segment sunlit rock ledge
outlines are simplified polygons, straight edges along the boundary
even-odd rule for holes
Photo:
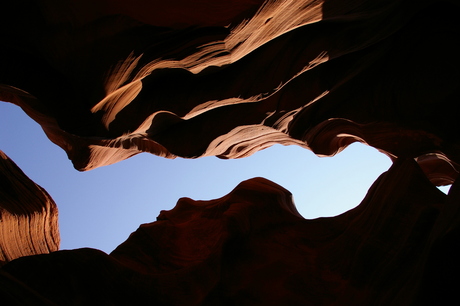
[[[456,178],[460,158],[458,146],[458,122],[455,110],[459,80],[457,53],[459,44],[457,5],[443,1],[421,1],[415,6],[407,1],[369,1],[347,2],[303,0],[262,1],[237,1],[238,5],[216,4],[215,12],[198,10],[194,19],[185,2],[168,18],[170,25],[153,9],[148,23],[146,10],[154,5],[139,0],[132,4],[62,1],[31,1],[26,5],[9,3],[4,10],[10,28],[3,30],[6,44],[1,51],[0,98],[20,106],[43,127],[51,141],[62,147],[79,170],[86,170],[120,161],[140,152],[148,152],[168,158],[214,155],[224,158],[242,158],[275,143],[301,145],[320,155],[333,155],[355,140],[366,143],[393,157],[415,158],[434,152],[441,158],[429,160],[452,168],[450,182]],[[167,14],[173,9],[164,3],[159,6]],[[205,14],[212,16],[213,23],[206,22]],[[229,16],[236,16],[233,22],[228,22]]]
[[[20,257],[31,255],[42,254],[52,252],[58,250],[60,241],[58,223],[58,211],[55,203],[45,190],[30,180],[16,165],[16,164],[0,150],[0,266],[4,263]]]

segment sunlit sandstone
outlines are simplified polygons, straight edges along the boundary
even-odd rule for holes
[[[456,182],[460,160],[458,105],[460,25],[458,4],[454,1],[335,1],[295,0],[210,2],[160,1],[76,1],[30,0],[3,4],[2,47],[0,51],[0,100],[15,103],[41,125],[51,140],[65,150],[77,170],[88,170],[118,162],[144,151],[168,158],[215,155],[222,158],[242,158],[276,143],[301,146],[319,155],[332,156],[356,140],[372,146],[394,159],[394,166],[376,182],[358,208],[338,217],[308,221],[297,216],[285,190],[259,178],[241,184],[230,196],[206,204],[182,199],[171,212],[162,214],[157,222],[143,226],[109,256],[95,250],[77,250],[17,259],[6,265],[0,274],[2,283],[14,293],[5,296],[20,304],[23,299],[70,304],[82,301],[122,304],[148,302],[171,305],[214,304],[387,305],[436,304],[455,296],[455,283],[449,279],[457,274],[458,217],[457,208],[459,199]],[[450,194],[446,197],[433,186],[454,183]],[[236,194],[238,201],[204,213],[206,207],[215,207],[219,201],[231,201]]]
[[[59,247],[58,211],[56,205],[53,200],[44,189],[34,183],[0,150],[0,261],[0,266],[4,263],[20,257],[31,255],[42,254],[57,251]]]

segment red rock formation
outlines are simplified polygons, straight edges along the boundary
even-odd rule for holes
[[[136,304],[147,301],[162,304],[331,304],[340,305],[439,304],[439,297],[455,297],[455,286],[449,286],[448,277],[460,272],[456,265],[459,236],[457,181],[446,198],[426,178],[436,185],[455,183],[460,167],[460,122],[457,118],[460,32],[459,4],[455,1],[360,0],[356,1],[314,0],[246,1],[218,2],[198,1],[193,12],[189,2],[122,1],[24,0],[0,5],[4,14],[0,55],[0,99],[20,105],[28,115],[41,124],[50,139],[65,150],[77,169],[86,170],[116,162],[143,151],[170,158],[214,155],[224,158],[240,158],[276,143],[301,145],[320,155],[333,155],[355,140],[369,144],[396,160],[396,165],[373,186],[364,202],[356,209],[338,217],[307,221],[296,215],[285,190],[259,179],[243,183],[230,196],[206,204],[182,199],[174,210],[162,214],[158,222],[144,226],[109,256],[95,250],[79,250],[22,258],[9,263],[0,273],[4,297],[13,302],[27,301],[66,304],[90,302]]]
[[[0,266],[4,263],[23,256],[42,254],[57,251],[59,247],[58,213],[57,206],[45,190],[33,182],[0,150]]]
[[[51,140],[65,149],[77,169],[86,170],[116,162],[143,151],[171,158],[215,155],[226,158],[243,157],[274,143],[297,144],[311,149],[317,154],[332,155],[353,141],[366,142],[393,157],[415,157],[435,152],[451,166],[452,181],[457,177],[459,157],[458,121],[455,116],[455,102],[460,78],[456,53],[459,43],[458,5],[443,1],[423,1],[414,6],[410,1],[330,1],[298,0],[268,1],[256,10],[257,1],[238,1],[239,5],[217,4],[215,8],[191,14],[187,4],[180,2],[183,10],[165,20],[157,11],[147,9],[158,3],[137,1],[128,9],[121,7],[121,2],[107,3],[38,0],[5,8],[7,23],[12,25],[4,34],[6,46],[2,48],[0,82],[7,85],[1,88],[3,98],[19,105],[44,128]],[[179,23],[186,10],[183,25],[196,24],[198,28],[164,28]],[[161,4],[165,17],[175,4]],[[10,86],[27,91],[27,101],[17,98],[26,96]],[[238,15],[228,28],[220,26],[229,20]],[[214,21],[206,23],[207,15],[213,15]]]
[[[413,160],[397,161],[391,169],[377,180],[362,203],[357,208],[336,217],[305,220],[297,212],[289,192],[276,184],[261,178],[256,178],[243,182],[224,198],[210,201],[196,201],[186,198],[180,199],[173,210],[161,212],[156,222],[143,225],[109,255],[93,249],[80,249],[18,259],[4,266],[2,277],[11,279],[24,286],[22,290],[10,291],[11,301],[21,301],[21,291],[37,292],[36,299],[48,300],[60,305],[89,304],[138,305],[142,304],[177,305],[410,305],[418,299],[429,300],[431,291],[421,291],[422,274],[431,272],[430,252],[442,250],[438,247],[453,226],[457,226],[459,212],[457,186],[448,197],[432,185]],[[446,297],[437,298],[439,303]]]

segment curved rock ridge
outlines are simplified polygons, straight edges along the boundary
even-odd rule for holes
[[[87,304],[134,305],[146,304],[173,305],[422,305],[435,301],[441,304],[456,296],[456,286],[449,285],[451,278],[437,279],[442,275],[447,276],[456,274],[453,264],[457,259],[447,255],[453,250],[445,247],[458,227],[459,205],[458,186],[454,184],[451,193],[446,196],[430,183],[417,164],[412,159],[398,161],[376,181],[361,204],[354,209],[335,217],[306,220],[299,215],[287,190],[263,178],[255,178],[241,183],[228,195],[216,200],[198,201],[182,197],[171,211],[162,211],[155,222],[143,225],[109,255],[93,249],[80,249],[20,258],[2,267],[1,279],[10,290],[7,295],[2,285],[0,293],[14,302],[21,301],[21,292],[35,292],[37,300],[46,300],[61,305]],[[445,270],[437,270],[439,258],[445,258]],[[439,296],[433,289],[444,288],[445,295]]]
[[[0,265],[23,256],[34,255],[48,253],[58,250],[60,240],[58,224],[58,212],[57,207],[53,200],[44,189],[33,182],[0,150],[0,260]]]
[[[192,158],[214,154],[223,158],[240,158],[275,143],[302,145],[321,155],[333,155],[355,140],[372,145],[393,158],[414,158],[435,152],[440,159],[424,159],[426,172],[436,168],[434,173],[426,173],[439,185],[455,179],[460,158],[456,103],[460,81],[458,52],[460,23],[458,19],[459,7],[454,1],[421,1],[414,5],[409,1],[369,1],[299,0],[218,2],[211,8],[203,0],[196,3],[197,13],[191,13],[188,2],[180,1],[176,13],[169,16],[173,5],[139,0],[132,4],[93,2],[29,0],[26,4],[4,4],[5,22],[11,25],[4,34],[6,44],[1,51],[0,98],[19,105],[42,126],[50,139],[65,150],[77,169],[86,170],[116,162],[141,152],[148,152],[170,158],[178,156]],[[436,173],[441,167],[425,163],[446,160],[446,173]],[[148,10],[155,5],[159,10]]]

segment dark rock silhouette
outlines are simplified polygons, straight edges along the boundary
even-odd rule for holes
[[[360,207],[338,217],[307,221],[296,214],[285,190],[259,178],[243,183],[228,196],[204,205],[182,200],[172,212],[162,214],[159,221],[143,226],[109,256],[95,250],[77,250],[17,259],[5,266],[0,273],[5,299],[21,304],[21,298],[38,303],[77,304],[87,302],[134,304],[146,301],[161,304],[321,304],[350,305],[426,304],[456,295],[449,277],[458,272],[455,255],[458,242],[458,197],[456,183],[460,160],[458,106],[460,73],[458,56],[460,35],[459,4],[455,1],[326,1],[305,0],[209,2],[109,1],[82,1],[26,0],[1,4],[4,24],[0,52],[0,100],[15,103],[42,126],[51,141],[63,148],[78,170],[87,170],[117,162],[143,151],[169,158],[214,155],[224,158],[242,158],[276,143],[302,146],[320,155],[332,156],[356,140],[379,149],[396,161],[392,169],[377,181]],[[451,193],[446,197],[433,186],[454,183]],[[242,205],[221,204],[235,196]]]
[[[373,185],[363,202],[356,208],[336,217],[305,220],[298,214],[287,190],[263,178],[256,178],[243,182],[224,198],[210,201],[196,201],[186,198],[180,199],[172,211],[162,211],[155,222],[143,225],[109,255],[93,249],[80,249],[18,259],[5,266],[3,271],[46,299],[61,305],[98,303],[102,304],[137,305],[145,303],[175,305],[332,305],[408,305],[417,298],[423,274],[427,269],[430,250],[452,223],[452,214],[459,214],[459,206],[430,183],[413,160],[398,162]]]

